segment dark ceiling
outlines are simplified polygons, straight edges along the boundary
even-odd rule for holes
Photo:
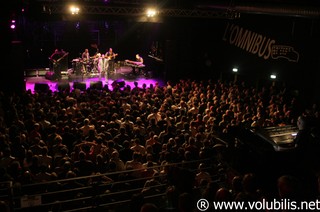
[[[44,2],[48,3],[57,3],[74,2],[90,4],[98,4],[121,5],[132,6],[136,5],[136,6],[148,4],[154,4],[167,6],[172,7],[196,7],[199,5],[205,5],[209,7],[223,5],[233,6],[248,5],[272,6],[295,7],[319,7],[320,5],[319,0],[14,0],[17,2],[23,2],[29,4],[33,2],[44,3]]]
[[[229,1],[223,0],[67,0],[13,0],[11,3],[14,9],[24,6],[32,13],[43,13],[43,5],[49,5],[53,7],[64,4],[67,2],[76,2],[91,7],[95,6],[99,7],[103,6],[129,8],[138,8],[142,6],[154,4],[165,9],[185,10],[210,11],[224,12],[231,11],[240,13],[273,15],[286,16],[310,18],[314,18],[318,19],[320,16],[320,0],[227,0]]]
[[[316,0],[310,0],[306,1],[300,0],[244,0],[222,1],[216,1],[202,0],[198,3],[196,5],[197,8],[209,9],[227,9],[229,8],[238,12],[244,13],[261,14],[277,15],[292,16],[306,17],[319,18],[320,16],[320,1]]]

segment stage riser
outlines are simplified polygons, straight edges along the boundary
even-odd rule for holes
[[[55,76],[54,76],[52,71],[48,68],[35,68],[33,69],[25,69],[24,72],[24,77],[44,77],[49,80],[55,80]],[[94,72],[96,73],[84,74],[74,73],[74,71],[71,67],[68,71],[62,71],[61,74],[62,78],[67,78],[71,81],[78,81],[87,78],[95,77],[99,75],[99,73]],[[115,72],[111,73],[112,74],[109,73],[108,77],[112,77],[113,75],[113,78],[125,77],[132,78],[136,77],[132,67],[128,66],[119,66],[115,68]],[[106,77],[107,76],[102,75],[100,76],[102,79]],[[145,70],[144,73],[148,73]]]

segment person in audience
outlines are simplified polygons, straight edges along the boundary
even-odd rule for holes
[[[198,167],[198,173],[196,173],[196,178],[195,176],[196,183],[195,181],[196,186],[199,186],[203,180],[206,180],[207,183],[210,183],[212,180],[210,173],[206,170],[205,163],[200,163]]]
[[[278,194],[280,199],[289,199],[295,201],[301,200],[302,196],[302,190],[301,183],[297,177],[290,175],[283,175],[278,178],[277,183]]]
[[[135,151],[130,148],[130,142],[128,140],[124,140],[122,147],[119,151],[119,156],[121,160],[125,163],[130,160],[131,160],[134,152]]]
[[[209,201],[214,201],[216,193],[221,187],[230,189],[234,199],[258,200],[261,196],[259,192],[264,181],[269,180],[262,175],[274,174],[267,172],[260,173],[265,167],[248,166],[257,160],[248,155],[243,159],[241,142],[232,140],[234,130],[241,127],[290,125],[295,122],[302,121],[298,116],[308,117],[307,131],[302,124],[297,137],[298,151],[292,155],[304,155],[307,149],[310,155],[304,159],[304,172],[295,173],[296,169],[292,170],[292,177],[311,175],[317,176],[320,170],[317,150],[311,151],[309,144],[315,145],[318,138],[319,113],[317,108],[302,111],[298,108],[297,99],[275,90],[262,90],[238,83],[227,83],[219,80],[213,81],[180,80],[162,86],[158,83],[150,87],[131,92],[131,87],[111,89],[91,90],[81,93],[71,89],[69,93],[51,92],[34,94],[28,91],[3,99],[15,112],[16,121],[4,119],[0,131],[0,173],[3,180],[12,178],[23,186],[40,180],[44,181],[49,179],[45,171],[63,181],[73,174],[67,175],[68,171],[75,172],[77,177],[91,178],[94,173],[104,173],[112,178],[114,186],[123,192],[135,188],[139,184],[129,182],[122,186],[120,180],[138,180],[142,189],[145,180],[143,176],[159,175],[158,180],[174,190],[176,209],[180,193],[181,184],[172,168],[187,169],[193,174],[191,183],[201,196]],[[296,198],[295,180],[287,176],[278,179],[272,186],[279,188],[279,193],[273,194],[274,198]],[[49,123],[46,130],[37,130],[31,133],[36,123],[41,123],[38,114]],[[211,181],[207,174],[197,175],[197,168],[203,168],[201,164],[210,165]],[[236,181],[238,186],[233,187],[230,176],[238,175],[241,171],[251,169],[242,177]],[[39,148],[31,147],[36,142],[35,137],[43,139]],[[285,168],[296,165],[297,160],[288,161]],[[155,164],[162,164],[158,173],[153,170]],[[222,146],[217,138],[229,138]],[[35,164],[34,155],[38,155],[40,168]],[[190,199],[186,193],[180,197],[182,201]],[[59,162],[54,160],[50,166],[50,157],[56,158],[61,157]],[[124,168],[118,168],[119,159],[123,161]],[[313,165],[306,158],[314,158]],[[15,161],[21,161],[21,166],[16,165]],[[39,172],[42,165],[49,169],[41,169],[41,175]],[[69,132],[74,136],[63,136]],[[14,141],[19,136],[20,142]],[[150,172],[144,172],[147,167]],[[289,107],[292,113],[288,114]],[[22,149],[16,146],[23,145]]]
[[[157,212],[159,211],[159,207],[152,203],[144,203],[141,207],[140,212]]]
[[[132,158],[132,160],[126,162],[125,165],[125,170],[132,170],[131,176],[135,178],[140,178],[144,169],[143,164],[141,162],[142,155],[138,152],[134,152]]]
[[[143,157],[146,153],[146,149],[145,146],[144,146],[140,144],[140,140],[139,138],[135,138],[134,140],[133,138],[133,146],[131,148],[133,151],[138,153],[142,155]]]
[[[125,163],[121,160],[119,156],[119,152],[116,150],[114,150],[111,155],[110,158],[109,163],[114,163],[116,165],[115,170],[116,171],[124,171],[126,169],[125,164],[127,163]]]
[[[74,162],[74,168],[76,169],[79,176],[86,176],[91,175],[94,171],[94,164],[91,160],[87,160],[86,157],[86,155],[84,151],[80,151],[79,154],[79,160],[75,161]]]

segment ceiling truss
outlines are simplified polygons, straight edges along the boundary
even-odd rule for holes
[[[160,16],[165,17],[170,17],[193,18],[217,18],[230,19],[234,18],[234,14],[230,11],[222,10],[216,11],[218,10],[188,9],[173,9],[163,8],[159,13]],[[145,8],[129,7],[123,7],[101,6],[93,6],[85,5],[80,8],[82,14],[89,15],[106,15],[129,16],[136,16],[136,17],[145,15]],[[68,14],[67,8],[63,5],[42,4],[42,12],[49,14]]]

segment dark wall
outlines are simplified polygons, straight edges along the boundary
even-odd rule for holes
[[[208,20],[204,21],[200,19],[194,20],[185,19],[178,23],[174,22],[166,23],[164,27],[166,31],[166,37],[169,38],[171,43],[175,42],[177,56],[175,65],[168,64],[174,68],[178,67],[178,70],[173,70],[169,67],[166,71],[177,74],[173,78],[189,77],[206,79],[208,77],[228,79],[233,78],[232,67],[239,67],[238,79],[247,79],[253,81],[258,85],[269,81],[269,76],[273,73],[277,74],[277,79],[278,83],[285,83],[293,88],[297,88],[302,95],[311,98],[316,97],[316,90],[319,86],[317,81],[319,74],[319,64],[318,60],[319,56],[319,21],[304,18],[280,17],[261,15],[242,15],[240,19],[230,20]],[[254,51],[254,47],[248,48],[233,43],[233,38],[237,36],[235,31],[230,30],[230,26],[236,26],[241,29],[243,34],[246,31],[263,38],[266,44],[269,39],[269,46],[265,45],[266,49],[265,53],[260,55]],[[260,44],[263,53],[264,46]],[[173,49],[166,49],[170,52]]]
[[[0,78],[0,91],[13,92],[22,92],[25,88],[23,72],[24,71],[23,48],[23,42],[17,37],[16,30],[10,29],[11,21],[11,12],[16,6],[20,1],[15,1],[8,2],[6,9],[1,11],[0,16],[0,45],[4,51],[2,55],[1,66],[1,71],[2,75]]]

